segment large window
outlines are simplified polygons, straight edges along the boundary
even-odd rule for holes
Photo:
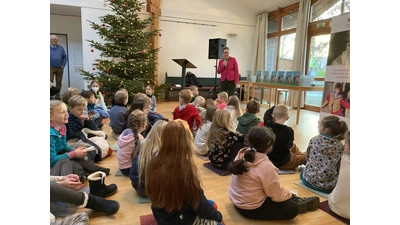
[[[350,0],[312,0],[312,4],[308,34],[307,49],[307,63],[305,74],[315,76],[318,84],[323,84],[326,71],[326,63],[328,54],[330,34],[330,26],[331,18],[350,11]],[[291,70],[291,67],[294,55],[293,55],[297,24],[299,2],[289,6],[281,8],[275,11],[268,13],[268,25],[266,45],[266,70]],[[307,92],[305,100],[305,108],[319,112],[319,108],[322,98],[322,92]]]
[[[296,4],[291,5],[268,14],[269,18],[268,23],[267,39],[266,43],[267,47],[266,56],[266,70],[272,71],[285,70],[291,70],[291,67],[294,55],[294,48],[296,32],[296,29],[298,21],[298,9],[299,3],[294,3]]]
[[[316,77],[316,84],[323,84],[326,72],[326,67],[328,55],[330,36],[331,31],[330,26],[331,18],[350,11],[350,0],[320,0],[313,2],[311,9],[311,15],[308,33],[308,50],[307,59],[308,65],[307,75]],[[305,104],[305,108],[319,111],[322,99],[322,92],[306,92]]]

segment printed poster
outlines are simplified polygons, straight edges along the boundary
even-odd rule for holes
[[[335,115],[348,124],[350,130],[350,12],[336,17],[332,18],[331,33],[327,63],[327,67],[322,102],[321,104],[320,119],[330,115]]]

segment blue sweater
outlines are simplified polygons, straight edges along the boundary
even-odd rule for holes
[[[54,129],[55,128],[50,127],[50,167],[52,167],[62,158],[69,158],[68,153],[69,152],[74,149],[67,145],[65,134],[64,136],[63,136],[59,134],[59,132]],[[68,152],[63,154],[58,155],[58,151],[59,153],[60,151],[65,150]]]
[[[58,68],[63,66],[65,67],[67,60],[67,56],[65,51],[63,47],[59,45],[58,45],[55,47],[54,48],[51,44],[50,47],[50,67],[53,68]]]
[[[97,126],[96,125],[93,120],[83,120],[75,116],[69,111],[68,112],[69,114],[68,123],[64,125],[67,127],[66,140],[69,140],[73,138],[81,138],[75,135],[75,134],[77,131],[81,131],[83,128],[87,128],[91,130],[98,130]]]

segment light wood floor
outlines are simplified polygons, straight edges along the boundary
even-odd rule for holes
[[[197,157],[194,157],[201,176],[202,184],[206,197],[215,201],[218,206],[218,210],[222,213],[224,221],[226,225],[241,224],[246,224],[250,225],[257,224],[287,224],[306,225],[343,224],[343,223],[321,210],[300,214],[294,220],[278,221],[260,221],[247,219],[238,214],[229,199],[227,192],[231,176],[222,177],[210,171],[203,166],[204,161]],[[110,168],[112,172],[106,177],[105,184],[115,183],[119,188],[116,194],[107,198],[119,201],[120,205],[120,209],[118,213],[112,216],[106,216],[102,213],[96,212],[89,209],[81,209],[78,211],[84,211],[88,213],[90,218],[89,224],[95,225],[123,224],[140,225],[140,221],[139,216],[151,213],[150,203],[145,203],[139,204],[137,195],[135,191],[132,187],[128,177],[120,176],[115,176],[115,172],[119,169],[116,156],[116,151],[109,157],[104,159],[99,165]],[[286,124],[295,130],[295,142],[302,151],[305,151],[309,141],[312,137],[318,134],[317,124],[319,119],[319,113],[301,110],[299,125],[295,125],[295,120],[296,110],[290,110],[291,117]],[[314,196],[315,194],[305,189],[294,184],[299,178],[299,171],[295,174],[285,175],[281,175],[281,184],[301,197]],[[166,118],[172,119],[172,111],[178,105],[178,101],[167,102],[159,101],[157,104],[158,111]],[[107,123],[102,129],[108,133],[110,145],[118,142],[111,137],[111,129]],[[261,120],[265,111],[268,107],[263,105],[261,111],[258,115]],[[242,103],[242,110],[245,111],[246,104]],[[327,199],[320,197],[321,202]]]

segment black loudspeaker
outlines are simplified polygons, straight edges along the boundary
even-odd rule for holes
[[[225,39],[218,38],[216,39],[209,39],[209,44],[208,59],[219,59],[223,58],[222,49],[227,46],[226,45],[227,40]]]

